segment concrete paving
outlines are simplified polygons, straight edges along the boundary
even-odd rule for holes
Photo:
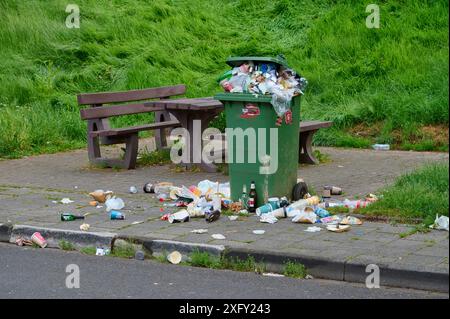
[[[415,234],[402,239],[400,235],[411,230],[413,226],[372,222],[366,222],[361,226],[355,226],[350,232],[338,234],[328,232],[324,229],[317,233],[304,232],[308,225],[295,224],[286,218],[273,225],[263,224],[254,216],[241,217],[236,221],[230,221],[225,215],[217,222],[208,225],[203,219],[192,219],[189,223],[171,224],[158,218],[164,213],[173,212],[174,208],[163,208],[154,196],[141,192],[142,185],[150,181],[170,181],[177,185],[193,185],[204,179],[225,182],[229,178],[223,174],[185,171],[179,172],[171,165],[148,167],[140,167],[134,171],[94,168],[89,165],[86,150],[25,158],[16,160],[0,161],[0,223],[8,223],[73,230],[78,230],[82,221],[60,222],[59,215],[63,212],[71,212],[75,214],[90,214],[85,221],[91,225],[90,232],[110,232],[126,235],[200,243],[224,245],[230,247],[314,257],[325,257],[337,261],[368,264],[373,263],[393,268],[417,269],[449,275],[449,241],[448,232],[434,231],[424,234]],[[304,179],[310,187],[319,190],[325,185],[336,185],[342,187],[345,193],[342,197],[352,198],[374,192],[390,183],[397,176],[427,163],[439,161],[448,161],[448,153],[357,150],[353,149],[316,148],[331,158],[329,162],[318,165],[303,165],[299,167],[298,176]],[[88,205],[90,198],[87,193],[98,189],[111,189],[125,201],[126,221],[110,221],[104,208],[96,208]],[[200,228],[208,228],[208,234],[194,234],[190,231]],[[137,194],[129,194],[128,190],[134,184],[141,191]],[[225,235],[226,240],[215,240],[210,236],[217,233]],[[62,205],[59,201],[66,196],[75,202]],[[257,229],[266,230],[264,235],[255,235],[252,231]],[[107,148],[110,154],[117,153],[118,148]],[[147,140],[142,145],[152,147],[152,140]]]

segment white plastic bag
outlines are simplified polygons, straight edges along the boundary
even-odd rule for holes
[[[297,223],[307,223],[312,224],[316,223],[317,219],[317,215],[313,212],[311,212],[301,211],[300,213],[295,216],[292,220],[292,222]]]
[[[438,230],[444,230],[449,231],[449,217],[445,216],[440,216],[440,218],[437,214],[436,217],[434,224],[429,227]]]
[[[114,197],[107,199],[105,203],[106,207],[106,211],[109,212],[112,210],[121,210],[125,205],[122,199],[120,198],[116,198],[114,195]]]

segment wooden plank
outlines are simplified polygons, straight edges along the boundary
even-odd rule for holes
[[[317,130],[321,128],[326,128],[332,126],[333,122],[331,121],[301,121],[300,124],[300,132],[304,132],[313,130]]]
[[[178,95],[183,95],[186,91],[186,86],[182,84],[181,85],[151,88],[140,90],[135,90],[115,92],[107,92],[93,93],[79,94],[77,97],[79,105],[90,105],[97,104],[114,103],[121,102],[136,101],[157,98],[161,98]]]
[[[164,107],[159,107],[153,106],[149,107],[144,105],[142,102],[138,104],[132,104],[116,105],[106,106],[91,108],[81,109],[80,112],[81,119],[85,120],[106,118],[116,116],[127,115],[132,114],[153,112],[160,111],[164,110]]]
[[[123,128],[119,128],[106,130],[95,131],[89,132],[90,137],[103,136],[108,136],[127,135],[135,133],[141,131],[158,129],[170,127],[179,127],[180,123],[177,121],[167,121],[165,122],[161,122],[143,125]]]

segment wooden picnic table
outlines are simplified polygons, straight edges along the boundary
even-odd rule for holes
[[[163,108],[168,112],[173,115],[180,124],[182,128],[186,129],[189,133],[189,139],[187,147],[189,162],[183,164],[187,166],[199,165],[201,169],[210,172],[216,172],[218,167],[214,164],[205,162],[202,157],[203,143],[198,144],[197,141],[201,139],[203,131],[208,127],[210,122],[225,109],[221,102],[210,97],[204,97],[202,98],[192,98],[170,99],[154,101],[144,102],[144,106],[151,107]],[[199,136],[195,130],[195,125],[197,125]]]

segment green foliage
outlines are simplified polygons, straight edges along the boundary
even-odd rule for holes
[[[111,252],[108,256],[114,257],[127,258],[132,258],[135,256],[136,250],[135,246],[134,245],[130,243],[126,243],[125,245],[121,245],[115,246]]]
[[[411,173],[399,177],[394,184],[381,192],[381,199],[365,208],[360,210],[361,213],[373,215],[392,216],[407,218],[418,218],[423,219],[424,224],[428,225],[432,224],[437,214],[449,216],[449,163],[442,163],[440,164],[431,164],[426,166]]]
[[[89,255],[95,255],[96,253],[96,247],[90,246],[86,246],[88,247],[82,247],[80,250],[81,253]]]
[[[286,277],[290,277],[294,278],[303,279],[306,277],[307,273],[305,266],[302,264],[296,263],[291,261],[287,261],[289,262],[286,262],[283,268],[283,273]]]
[[[64,240],[60,240],[62,241],[59,241],[59,246],[61,250],[70,251],[76,250],[75,249],[74,245],[70,242]]]
[[[218,1],[158,0],[152,1],[134,0],[114,1],[80,0],[81,29],[68,29],[64,22],[68,14],[64,11],[67,1],[9,0],[0,3],[0,157],[12,158],[34,153],[52,152],[85,146],[86,124],[80,120],[76,97],[77,93],[134,89],[186,83],[188,97],[209,96],[221,91],[215,80],[218,74],[229,68],[224,62],[229,55],[268,55],[285,54],[291,66],[306,77],[310,84],[302,103],[302,118],[334,120],[335,127],[317,135],[316,144],[358,147],[367,147],[372,142],[343,131],[358,123],[386,122],[387,128],[380,136],[380,140],[389,140],[392,128],[405,129],[412,123],[418,126],[441,124],[448,126],[448,1],[392,0],[381,2],[381,29],[368,29],[365,25],[365,2],[351,0],[259,1],[235,0]],[[113,127],[147,123],[153,119],[151,113],[114,119]],[[222,115],[213,124],[223,129],[225,122]],[[417,149],[431,149],[430,143],[424,144]]]
[[[156,165],[161,165],[166,164],[171,162],[170,155],[170,151],[168,150],[161,150],[149,151],[147,148],[145,149],[139,153],[137,162],[139,166]]]

